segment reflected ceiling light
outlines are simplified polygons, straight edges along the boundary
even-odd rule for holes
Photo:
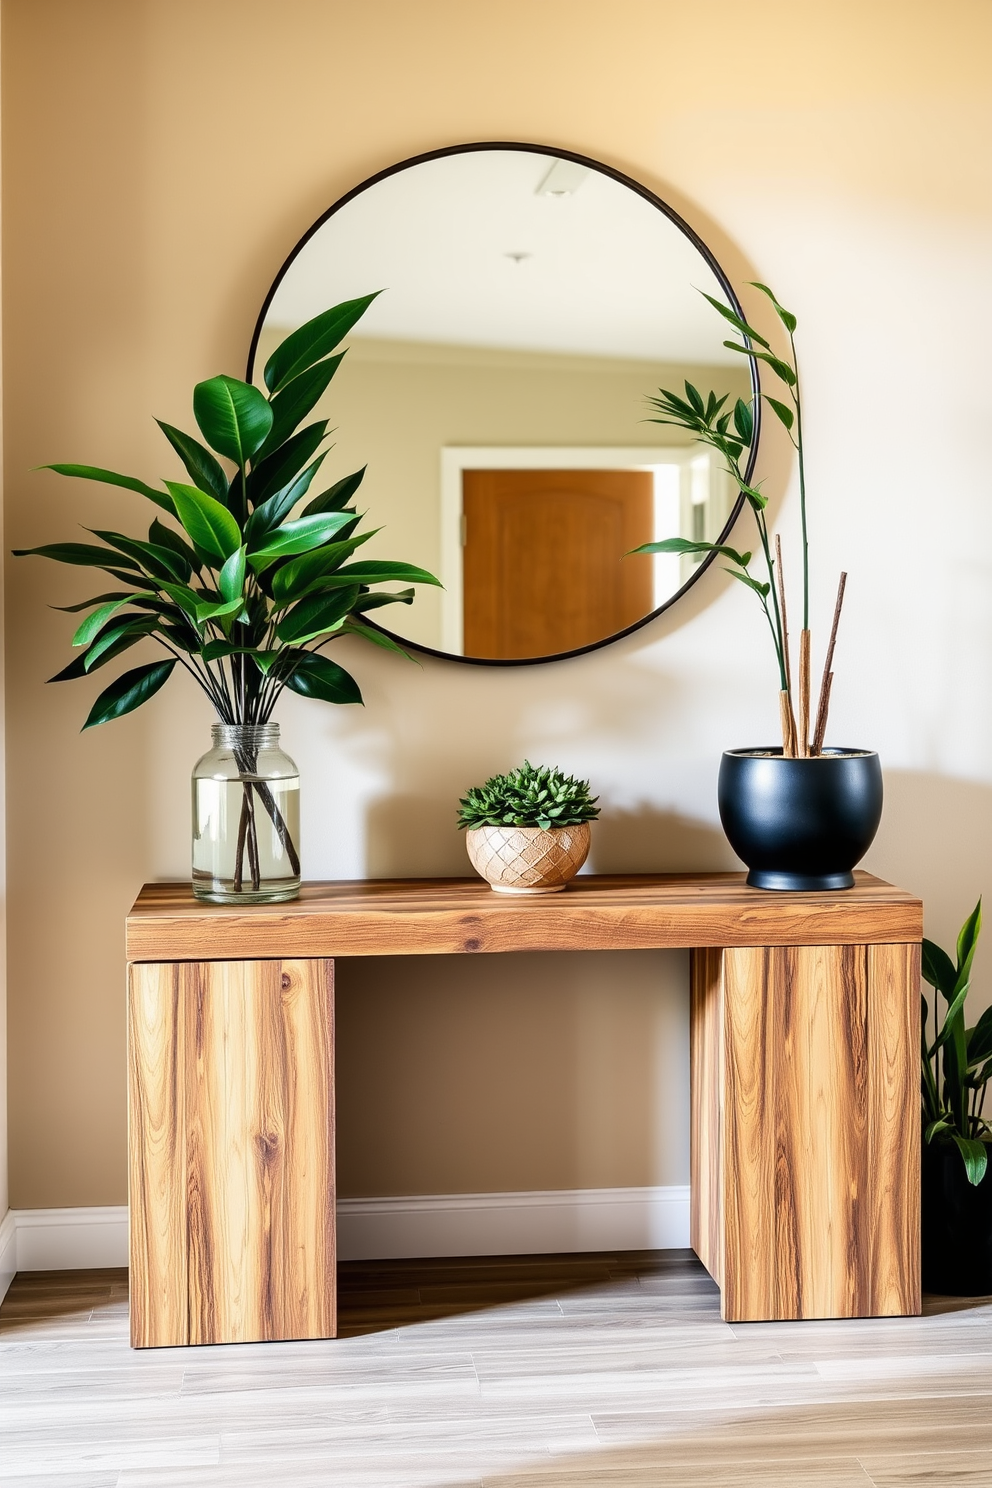
[[[589,174],[589,169],[575,162],[563,159],[556,159],[538,187],[536,194],[557,198],[566,197],[575,193]]]

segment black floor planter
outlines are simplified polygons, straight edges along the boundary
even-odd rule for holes
[[[879,758],[874,752],[831,749],[812,759],[784,758],[780,748],[726,751],[721,762],[718,792],[721,819],[730,844],[749,869],[747,883],[754,887],[775,890],[837,890],[853,887],[853,869],[872,842],[880,820],[882,805],[882,779]]]
[[[992,1294],[992,1161],[978,1186],[968,1183],[961,1154],[952,1143],[924,1144],[922,1151],[922,1280],[924,1290],[951,1296],[986,1296]]]

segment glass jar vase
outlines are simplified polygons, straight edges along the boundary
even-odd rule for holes
[[[268,903],[296,898],[300,885],[299,834],[299,771],[294,761],[279,748],[279,724],[217,724],[212,727],[213,747],[197,763],[192,774],[192,885],[195,898],[215,903]]]

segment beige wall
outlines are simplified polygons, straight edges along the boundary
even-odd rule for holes
[[[506,0],[501,4],[214,0],[9,0],[3,6],[4,359],[8,546],[68,537],[73,523],[135,525],[138,498],[73,487],[31,467],[69,457],[156,476],[172,471],[149,415],[188,424],[191,383],[218,370],[241,371],[253,321],[272,275],[301,231],[339,194],[390,161],[458,140],[516,138],[586,151],[643,179],[696,225],[738,285],[760,277],[798,312],[808,411],[818,638],[841,563],[851,571],[836,687],[834,739],[879,747],[887,769],[887,814],[868,865],[927,896],[929,932],[946,939],[991,878],[992,735],[988,327],[990,10],[979,0],[845,0],[819,7],[764,0],[747,10],[720,0],[703,9],[666,0]],[[500,671],[427,661],[421,667],[353,645],[346,655],[367,694],[365,711],[288,702],[281,721],[307,782],[305,870],[310,876],[458,872],[464,861],[451,806],[465,784],[528,753],[592,776],[605,807],[593,859],[601,870],[723,865],[731,861],[715,816],[715,775],[721,748],[775,736],[775,680],[758,614],[716,571],[668,616],[614,648],[558,666]],[[664,957],[554,958],[501,971],[496,961],[346,965],[341,977],[342,1176],[350,1194],[674,1182],[686,1177],[684,963]],[[11,1199],[16,1206],[121,1203],[125,1193],[122,917],[140,881],[187,871],[187,773],[206,741],[208,709],[181,681],[132,719],[80,736],[91,685],[43,686],[67,657],[68,620],[45,607],[84,594],[79,577],[28,559],[8,566]],[[791,543],[796,533],[796,479],[783,441],[769,438],[761,460],[773,517]]]

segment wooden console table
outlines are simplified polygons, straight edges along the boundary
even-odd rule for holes
[[[864,873],[848,892],[788,894],[749,890],[739,874],[578,878],[563,895],[501,896],[476,879],[311,884],[291,904],[230,908],[198,904],[186,885],[147,885],[128,918],[131,1336],[134,1347],[332,1337],[336,1331],[333,962],[339,956],[689,947],[691,955],[692,1245],[721,1288],[723,1316],[731,1321],[919,1313],[919,985],[920,901]]]

